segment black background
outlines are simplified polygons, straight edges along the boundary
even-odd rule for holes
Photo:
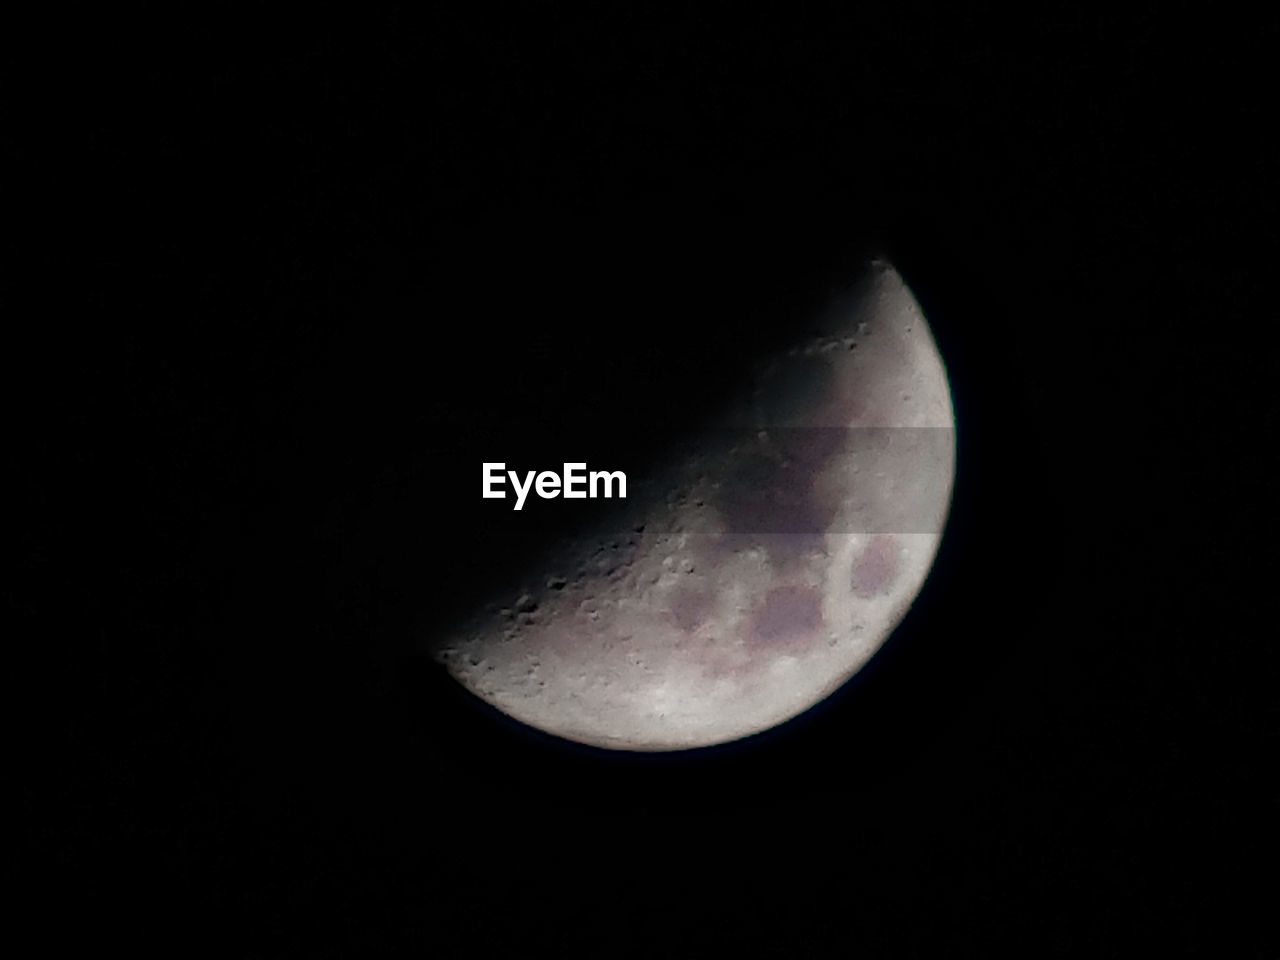
[[[906,3],[863,7],[794,4],[765,16],[731,4],[662,11],[643,5],[275,13],[136,11],[17,34],[7,89],[17,117],[4,142],[15,167],[7,281],[16,565],[5,600],[21,625],[13,671],[23,914],[49,953],[72,942],[217,956],[523,955],[539,944],[601,956],[717,956],[752,947],[778,954],[1127,956],[1157,940],[1178,955],[1271,955],[1254,919],[1264,900],[1263,774],[1274,754],[1274,715],[1262,708],[1275,666],[1265,614],[1272,540],[1272,301],[1263,284],[1275,213],[1264,67],[1274,26],[1166,4],[1104,15],[1067,3],[1009,15]],[[515,512],[476,493],[478,462],[645,464],[729,390],[748,363],[796,335],[869,252],[890,255],[923,303],[951,375],[961,439],[956,498],[942,553],[924,593],[888,646],[842,693],[778,731],[713,750],[654,756],[599,753],[521,729],[474,701],[421,657],[421,639],[527,568],[549,537],[578,521],[562,501]]]

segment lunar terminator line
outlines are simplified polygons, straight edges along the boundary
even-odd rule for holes
[[[950,504],[955,462],[954,420],[945,369],[923,315],[900,276],[885,262],[874,262],[857,295],[818,318],[819,331],[758,370],[748,401],[726,407],[719,425],[663,470],[646,490],[632,490],[635,523],[562,546],[520,592],[478,612],[440,642],[435,655],[464,687],[513,718],[573,741],[622,750],[672,750],[725,742],[763,731],[805,711],[846,682],[880,647],[917,596],[936,554]]]

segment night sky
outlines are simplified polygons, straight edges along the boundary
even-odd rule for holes
[[[1276,956],[1276,939],[1258,924],[1267,896],[1266,772],[1276,757],[1274,629],[1267,600],[1274,563],[1274,295],[1264,287],[1275,230],[1274,100],[1264,94],[1276,26],[1166,3],[1104,14],[1073,4],[1040,4],[1016,16],[908,2],[880,5],[788,4],[765,16],[741,4],[661,5],[403,5],[386,12],[109,12],[11,36],[4,151],[10,158],[6,313],[10,511],[13,725],[20,909],[46,956],[91,944],[141,956],[300,957],[593,955],[597,957],[848,956]],[[641,469],[710,413],[752,363],[798,335],[870,254],[890,257],[920,299],[951,377],[959,430],[956,498],[939,558],[918,603],[881,653],[839,694],[781,729],[719,748],[658,756],[600,752],[524,729],[474,700],[421,654],[421,642],[531,564],[552,537],[587,519],[587,504],[482,501],[479,462]]]

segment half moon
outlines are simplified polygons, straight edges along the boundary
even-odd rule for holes
[[[628,522],[560,546],[518,594],[499,598],[442,640],[435,656],[466,689],[514,719],[569,740],[611,749],[651,751],[705,747],[762,732],[813,707],[852,677],[883,644],[918,595],[938,549],[955,482],[955,425],[946,372],[928,325],[909,289],[891,265],[876,260],[855,292],[818,318],[818,330],[755,371],[746,398],[727,405],[719,420],[640,489],[630,489]]]

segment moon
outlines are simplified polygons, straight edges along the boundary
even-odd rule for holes
[[[749,387],[667,463],[629,491],[626,520],[560,545],[517,594],[497,598],[438,642],[434,656],[466,689],[517,721],[572,741],[615,750],[664,751],[715,745],[765,731],[811,708],[849,680],[885,642],[919,593],[936,555],[951,501],[955,468],[955,422],[946,372],[927,322],[900,274],[886,261],[873,261],[856,287],[814,320],[813,331],[750,372]]]

